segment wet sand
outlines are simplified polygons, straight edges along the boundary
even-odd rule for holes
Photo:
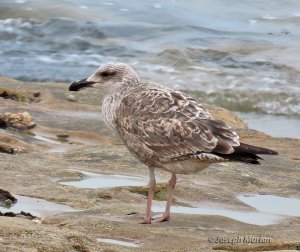
[[[260,132],[249,130],[241,120],[227,110],[211,106],[211,111],[236,128],[243,142],[271,148],[279,152],[280,156],[266,157],[262,165],[254,166],[235,163],[217,164],[202,172],[192,176],[184,175],[179,176],[174,198],[174,212],[169,222],[150,225],[141,225],[136,223],[143,217],[146,205],[147,180],[148,176],[146,167],[133,158],[119,140],[108,131],[101,118],[100,98],[91,90],[85,90],[77,94],[70,94],[67,90],[68,85],[59,83],[25,83],[0,76],[0,86],[29,96],[40,91],[39,101],[8,99],[1,99],[0,114],[9,113],[28,112],[37,126],[30,129],[18,130],[12,127],[0,129],[0,146],[15,149],[22,148],[23,152],[11,154],[0,152],[0,188],[9,191],[18,201],[11,208],[0,206],[0,211],[32,212],[40,221],[33,220],[20,216],[14,217],[0,216],[0,251],[172,251],[273,251],[287,249],[292,251],[300,249],[300,222],[299,213],[300,185],[299,174],[300,160],[299,156],[300,140],[284,138],[274,138]],[[157,170],[158,186],[155,198],[154,211],[162,211],[167,189],[166,184],[170,174]]]

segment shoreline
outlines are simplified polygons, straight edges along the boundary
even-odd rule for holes
[[[237,195],[273,195],[281,199],[300,199],[299,176],[299,160],[300,140],[272,137],[260,132],[249,130],[240,118],[226,109],[209,105],[209,109],[214,115],[235,127],[243,142],[271,148],[279,152],[279,156],[265,157],[262,165],[254,166],[235,163],[217,164],[195,175],[182,175],[178,177],[178,186],[175,191],[175,205],[173,214],[169,222],[153,225],[142,225],[136,224],[144,214],[146,198],[148,170],[132,157],[118,139],[109,132],[101,120],[100,111],[100,99],[95,93],[85,90],[71,98],[65,83],[48,83],[44,85],[25,83],[0,76],[0,87],[20,94],[20,100],[2,99],[0,113],[8,112],[13,113],[28,112],[35,124],[33,128],[16,130],[13,126],[0,129],[0,144],[5,144],[12,148],[23,147],[24,151],[14,154],[0,153],[0,188],[9,192],[20,201],[14,206],[24,206],[24,211],[30,211],[30,207],[41,202],[54,211],[44,215],[40,211],[39,222],[21,217],[10,217],[0,216],[0,246],[6,251],[67,251],[132,251],[134,246],[145,251],[181,251],[187,248],[191,251],[210,251],[214,249],[259,251],[263,245],[265,251],[280,248],[297,249],[299,245],[300,217],[292,216],[261,225],[258,218],[255,224],[247,223],[243,218],[235,219],[227,214],[233,212],[235,216],[244,213],[256,215],[265,213],[240,200]],[[263,244],[254,243],[248,244],[220,244],[209,242],[209,238],[220,237],[225,241],[235,237],[246,237],[245,234],[255,237],[270,237],[272,242]],[[157,170],[158,186],[155,200],[159,206],[167,198],[166,185],[170,174]],[[190,214],[176,211],[207,208],[210,213],[217,210],[217,214]],[[40,91],[39,100],[35,102],[28,99]],[[101,179],[112,180],[112,186],[104,186]],[[33,125],[27,120],[28,125]]]
[[[300,118],[293,116],[281,115],[263,114],[251,112],[248,113],[235,111],[236,114],[247,124],[250,129],[256,130],[270,135],[270,136],[282,138],[300,139]]]

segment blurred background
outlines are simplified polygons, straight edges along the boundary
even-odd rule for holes
[[[245,0],[241,1],[229,0],[168,0],[159,2],[151,0],[145,1],[132,0],[124,1],[62,0],[0,0],[0,75],[7,76],[29,82],[69,82],[90,76],[102,63],[119,61],[132,65],[143,79],[159,82],[171,87],[185,91],[204,102],[216,104],[237,112],[239,116],[247,122],[250,128],[256,129],[274,136],[300,138],[300,0]]]

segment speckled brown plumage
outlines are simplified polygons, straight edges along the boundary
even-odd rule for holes
[[[122,138],[129,149],[137,158],[146,163],[153,166],[168,170],[165,164],[176,160],[180,157],[189,158],[193,159],[193,155],[200,151],[210,153],[218,149],[220,153],[227,154],[234,152],[233,147],[239,145],[239,139],[236,133],[227,125],[220,121],[214,120],[210,113],[192,98],[187,96],[182,93],[154,83],[143,83],[132,89],[124,96],[114,112],[113,125],[119,136]],[[203,159],[197,161],[210,162],[224,161],[225,160],[212,154]],[[199,170],[203,169],[199,163]],[[185,172],[181,169],[180,173]]]
[[[197,172],[206,168],[215,162],[236,161],[258,165],[260,157],[256,154],[276,154],[275,151],[239,143],[239,138],[235,131],[223,122],[214,118],[204,107],[191,97],[180,92],[159,84],[141,82],[133,68],[123,63],[113,63],[102,66],[89,78],[75,82],[70,87],[71,92],[86,87],[95,87],[105,94],[102,109],[103,116],[107,126],[116,132],[133,155],[142,162],[148,165],[150,173],[149,193],[148,197],[146,217],[141,223],[151,223],[151,205],[155,184],[154,168],[161,168],[173,174],[169,182],[170,190],[166,210],[163,216],[155,221],[164,221],[169,219],[172,194],[176,181],[176,174]]]

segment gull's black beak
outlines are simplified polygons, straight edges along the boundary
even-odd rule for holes
[[[78,91],[85,88],[91,87],[95,82],[89,81],[86,80],[88,79],[81,79],[83,80],[76,81],[71,84],[69,88],[69,91]]]

